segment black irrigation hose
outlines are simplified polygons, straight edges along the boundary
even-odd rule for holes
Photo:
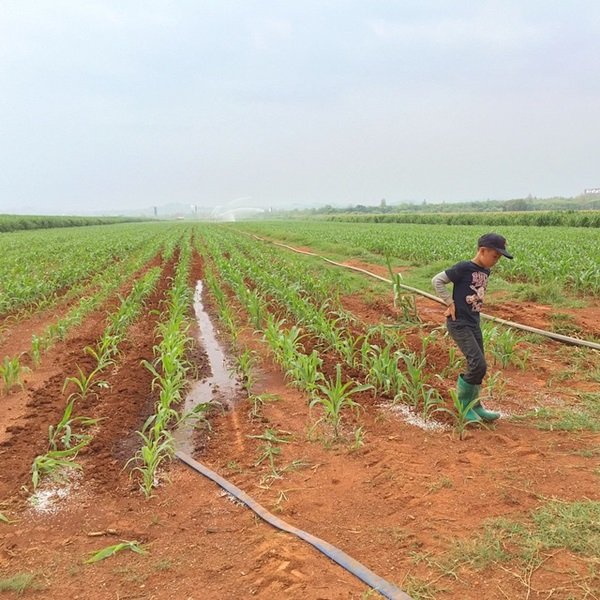
[[[226,491],[253,511],[264,520],[276,528],[294,535],[310,544],[352,574],[359,578],[366,584],[390,600],[412,600],[410,596],[394,585],[379,576],[359,562],[329,543],[289,524],[275,516],[254,500],[246,493],[208,468],[181,451],[176,451],[175,456],[191,468],[216,483]]]
[[[491,321],[513,328],[537,334],[566,344],[586,347],[600,351],[600,344],[591,341],[579,339],[549,331],[510,321],[504,319],[481,313],[481,318]],[[252,236],[259,240],[269,242],[273,244],[290,250],[297,253],[317,257],[333,265],[360,272],[374,278],[392,285],[392,281],[361,268],[348,265],[334,261],[313,252],[305,251],[277,242],[270,241],[255,235]],[[413,287],[402,284],[399,284],[402,288],[430,299],[445,306],[444,300],[434,295]]]

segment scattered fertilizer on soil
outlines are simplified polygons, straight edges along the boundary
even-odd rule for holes
[[[395,405],[380,405],[380,407],[403,419],[407,423],[417,427],[425,431],[445,431],[449,429],[445,424],[432,420],[434,419],[427,420],[423,419],[420,415],[416,414],[410,407],[402,404]]]

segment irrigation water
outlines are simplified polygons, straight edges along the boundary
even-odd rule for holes
[[[196,286],[194,297],[194,310],[197,323],[197,341],[204,349],[207,355],[211,375],[193,383],[185,400],[183,408],[183,414],[191,413],[199,404],[211,402],[217,403],[227,410],[232,408],[235,399],[239,393],[239,384],[230,373],[226,354],[217,337],[215,329],[208,314],[205,309],[202,301],[203,283],[200,279]],[[194,449],[193,438],[195,420],[191,418],[183,421],[174,434],[177,449],[191,455]]]

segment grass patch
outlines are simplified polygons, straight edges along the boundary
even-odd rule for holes
[[[585,458],[591,458],[600,457],[600,447],[595,447],[591,448],[588,448],[580,450],[574,452],[575,455],[581,456]]]
[[[584,393],[579,395],[581,401],[581,405],[575,408],[553,408],[543,407],[525,415],[527,417],[535,417],[537,428],[543,430],[578,431],[587,431],[596,432],[600,431],[600,393]]]
[[[580,298],[566,295],[565,290],[556,282],[547,282],[549,283],[539,284],[518,283],[511,286],[512,297],[516,300],[537,303],[565,308],[582,308],[586,306],[586,302]]]
[[[556,549],[565,549],[585,559],[595,560],[600,554],[600,501],[587,501],[565,502],[558,500],[552,500],[531,513],[530,518],[527,522],[517,522],[502,518],[494,519],[485,523],[483,530],[471,538],[457,541],[452,549],[441,556],[434,557],[429,554],[413,556],[414,562],[424,562],[440,571],[445,575],[458,579],[458,569],[465,567],[481,571],[495,564],[515,561],[525,570],[541,560],[541,553]]]
[[[576,324],[573,316],[565,313],[556,312],[550,316],[550,323],[552,331],[561,334],[569,336],[581,334],[582,332],[581,327]]]
[[[536,534],[533,542],[539,543],[542,548],[565,548],[575,553],[591,556],[600,556],[600,502],[588,501],[575,502],[571,503],[558,501],[552,501],[534,513],[533,518],[536,528]]]
[[[413,600],[435,600],[435,595],[442,591],[433,584],[414,576],[409,575],[405,579],[401,587]]]
[[[28,589],[40,589],[40,587],[35,580],[37,575],[30,573],[19,573],[11,577],[4,579],[0,579],[0,592],[5,591],[12,591],[21,594]]]

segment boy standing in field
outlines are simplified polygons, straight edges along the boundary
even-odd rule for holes
[[[512,260],[512,255],[507,252],[505,238],[495,233],[489,233],[479,237],[477,254],[472,260],[459,262],[448,269],[437,274],[432,280],[433,287],[449,308],[444,312],[449,333],[465,356],[467,363],[466,373],[458,375],[457,392],[459,400],[464,408],[478,398],[481,384],[487,370],[480,324],[480,314],[491,269],[502,256]],[[467,419],[472,420],[494,421],[500,417],[499,413],[486,410],[478,401],[467,413]],[[453,283],[452,295],[447,291],[446,284]]]

